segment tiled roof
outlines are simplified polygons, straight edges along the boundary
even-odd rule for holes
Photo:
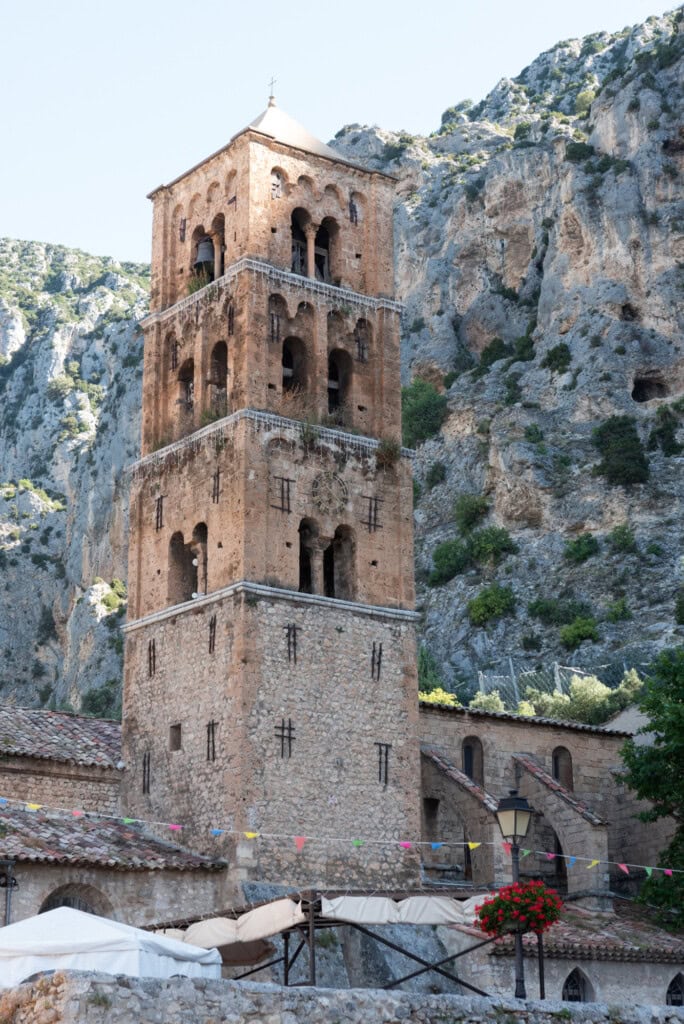
[[[509,712],[496,712],[479,709],[454,706],[434,703],[429,701],[419,701],[420,708],[425,710],[434,709],[458,715],[496,719],[519,723],[525,725],[530,723],[538,725],[613,736],[620,737],[629,737],[634,733],[603,726],[590,725],[573,721],[558,720],[539,716],[524,716]]]
[[[172,869],[185,870],[222,868],[224,863],[185,850],[145,833],[141,826],[106,820],[26,811],[0,808],[0,859],[57,864],[84,864],[130,870],[155,869]]]
[[[570,806],[587,821],[596,826],[604,825],[608,823],[592,811],[587,804],[581,801],[570,791],[563,786],[546,771],[530,754],[514,754],[512,759],[545,787],[553,792]]]
[[[0,704],[0,754],[30,757],[86,766],[117,767],[121,759],[121,727],[119,723],[102,719],[90,718],[62,712],[14,707]]]
[[[631,914],[598,912],[566,903],[561,920],[543,935],[544,958],[564,958],[572,960],[646,961],[684,964],[684,938],[675,936]],[[513,955],[513,937],[507,937],[493,944],[492,955]],[[523,949],[526,956],[537,957],[537,935],[528,934],[523,937]]]
[[[495,813],[498,805],[497,800],[476,783],[447,759],[444,754],[425,744],[421,744],[421,753],[435,764],[442,772],[463,789],[468,792],[491,812]]]

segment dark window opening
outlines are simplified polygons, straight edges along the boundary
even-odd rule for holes
[[[280,323],[280,315],[274,312],[270,312],[270,338],[271,342],[278,343],[280,342],[280,332],[281,328]]]
[[[321,225],[316,233],[314,253],[315,271],[315,276],[318,281],[327,282],[331,281],[330,270],[330,240],[327,228]]]
[[[212,476],[212,503],[219,503],[220,497],[220,477],[221,475],[220,470],[217,469]]]
[[[155,530],[158,531],[163,528],[163,503],[164,499],[163,496],[157,496],[155,503]]]
[[[375,681],[380,681],[383,651],[383,643],[374,641],[372,646],[371,665],[371,678]]]
[[[328,365],[328,383],[327,387],[328,399],[328,413],[332,414],[345,408],[347,401],[351,376],[352,362],[350,356],[344,350],[335,350],[329,354]]]
[[[305,211],[297,208],[292,214],[291,221],[291,272],[303,276],[307,276],[307,242],[304,230],[304,224],[308,222],[309,218]]]
[[[622,304],[620,319],[624,321],[631,322],[638,320],[640,317],[640,312],[633,304],[629,303]]]
[[[154,638],[148,641],[148,677],[153,677],[156,672],[156,642]]]
[[[207,592],[208,556],[208,540],[206,523],[199,523],[194,529],[191,542],[186,545],[182,532],[177,532],[172,535],[169,545],[168,601],[170,605],[182,603]]]
[[[61,895],[57,893],[47,898],[39,910],[39,915],[61,907],[66,907],[97,916],[98,912],[94,906],[85,899],[75,895]]]
[[[423,800],[423,809],[426,837],[430,840],[434,840],[438,835],[438,824],[439,808],[440,802],[438,798],[426,797]]]
[[[306,593],[314,593],[314,554],[317,549],[318,533],[318,528],[315,522],[304,518],[300,523],[298,530],[299,534],[299,592]]]
[[[228,352],[227,342],[221,341],[213,347],[210,358],[209,391],[210,409],[215,416],[222,417],[227,414]]]
[[[280,199],[283,194],[283,177],[281,173],[274,170],[271,174],[271,196],[272,200]]]
[[[294,392],[303,388],[306,382],[305,373],[305,350],[303,342],[299,338],[291,337],[284,340],[282,351],[282,386],[283,392]]]
[[[588,1002],[593,1000],[593,991],[584,974],[576,967],[568,976],[563,986],[561,999],[564,1001],[581,1002]]]
[[[179,223],[179,241],[184,242],[186,238],[187,218],[182,218]]]
[[[194,580],[195,584],[191,598],[208,592],[208,531],[205,523],[200,523],[195,526],[190,547],[192,558],[191,564],[194,571]]]
[[[349,600],[355,600],[355,574],[354,570],[355,554],[354,532],[348,527],[340,525],[336,530],[332,541],[325,549],[323,555],[324,593],[327,597]]]
[[[667,990],[666,997],[666,1005],[677,1006],[684,1006],[684,976],[680,972],[672,980]]]
[[[462,745],[462,759],[463,771],[465,775],[478,785],[484,785],[484,779],[483,750],[481,742],[477,736],[471,736],[464,739]]]
[[[174,338],[171,338],[169,342],[170,360],[170,367],[172,371],[178,369],[179,358],[179,350],[180,346],[178,341]]]
[[[179,391],[179,397],[178,401],[187,408],[192,407],[194,400],[194,361],[191,357],[183,363],[178,373]]]
[[[235,323],[235,309],[232,303],[228,306],[227,313],[227,321],[228,335],[230,336],[234,335]]]
[[[389,752],[391,748],[391,744],[376,742],[375,745],[378,751],[378,780],[381,784],[387,786],[388,780]]]
[[[182,725],[177,723],[170,726],[169,735],[169,749],[173,752],[182,750]]]
[[[349,201],[349,218],[351,223],[357,226],[358,222],[358,208],[352,196],[350,196]]]
[[[572,758],[569,752],[565,747],[560,746],[555,748],[552,754],[552,777],[568,790],[573,790],[573,773]]]
[[[193,271],[199,285],[202,286],[209,283],[214,280],[215,273],[214,258],[214,244],[212,238],[205,234],[197,243],[196,254],[193,264]]]
[[[147,751],[143,754],[142,767],[142,790],[143,794],[150,794],[151,778],[151,755],[149,751]]]
[[[216,728],[218,724],[216,721],[212,720],[207,725],[207,735],[206,758],[207,760],[212,762],[216,760]]]

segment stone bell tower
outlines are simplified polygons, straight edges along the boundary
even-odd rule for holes
[[[127,769],[123,812],[149,820],[181,823],[184,844],[228,858],[234,882],[246,878],[293,884],[392,885],[417,880],[415,855],[398,844],[419,831],[419,769],[410,457],[400,449],[399,306],[393,297],[392,178],[349,163],[270,102],[266,111],[220,150],[151,195],[154,204],[151,314],[144,320],[143,456],[131,469],[129,584],[129,619],[125,631],[124,753]]]

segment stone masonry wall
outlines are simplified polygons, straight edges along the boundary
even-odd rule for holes
[[[163,980],[115,978],[104,975],[59,972],[54,975],[21,986],[0,996],[0,1020],[5,1024],[125,1024],[145,1021],[169,1024],[263,1024],[293,1024],[305,1020],[311,1024],[365,1024],[372,1021],[381,1024],[444,1024],[451,1021],[476,1024],[486,1021],[515,1021],[519,1024],[557,1024],[559,1019],[580,1024],[661,1024],[684,1021],[684,1010],[675,1007],[619,1003],[615,1005],[520,1001],[514,999],[415,994],[396,991],[283,988],[258,984],[182,979]]]
[[[50,760],[19,757],[7,757],[0,760],[0,794],[6,798],[43,804],[52,808],[78,809],[83,808],[105,814],[117,814],[119,807],[119,790],[122,772],[111,769],[63,764]]]
[[[418,881],[413,852],[399,848],[399,842],[419,835],[419,795],[414,624],[411,614],[359,608],[325,599],[266,592],[268,596],[246,590],[178,610],[128,630],[123,752],[127,765],[122,804],[130,816],[184,824],[183,841],[192,848],[228,857],[240,877],[301,885],[398,884]],[[208,619],[217,616],[216,648],[212,656],[207,651]],[[143,794],[142,767],[145,753],[151,756],[150,793]],[[215,759],[207,757],[207,723],[214,721]],[[153,638],[156,646],[156,672],[148,674],[148,644]],[[266,833],[257,840],[236,844],[234,832]],[[302,853],[295,852],[294,835],[309,836]],[[389,744],[386,778],[378,744]],[[178,727],[179,749],[171,749],[172,726]],[[292,723],[292,744],[279,733]],[[228,836],[211,837],[210,828],[227,829]],[[354,838],[365,840],[363,847],[353,848]]]

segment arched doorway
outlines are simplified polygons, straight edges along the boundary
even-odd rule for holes
[[[561,997],[563,1001],[582,1002],[591,1002],[595,1001],[595,996],[593,987],[584,973],[578,968],[574,968],[567,977],[564,983]]]

